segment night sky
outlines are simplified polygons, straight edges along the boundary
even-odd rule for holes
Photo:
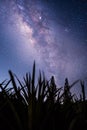
[[[53,75],[54,75],[58,85],[60,86],[64,84],[64,80],[67,76],[68,77],[70,82],[73,82],[74,80],[81,79],[86,79],[87,77],[87,0],[0,0],[0,82],[5,79],[8,78],[8,70],[10,69],[20,77],[21,76],[25,75],[26,72],[31,72],[31,71],[34,59],[36,62],[37,74],[39,70],[39,69],[45,72],[45,74],[48,79]]]

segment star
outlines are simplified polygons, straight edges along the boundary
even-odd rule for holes
[[[10,0],[12,1],[6,0],[8,1],[0,1],[0,47],[1,45],[0,59],[3,59],[1,64],[0,65],[3,74],[4,73],[6,69],[8,72],[8,68],[14,69],[12,70],[21,74],[25,72],[25,71],[31,71],[33,61],[36,60],[37,66],[39,68],[44,71],[47,75],[48,78],[52,74],[54,74],[56,79],[57,79],[58,84],[61,84],[63,79],[67,76],[68,78],[68,75],[71,81],[75,79],[83,77],[83,75],[86,76],[85,72],[87,64],[87,59],[86,61],[87,55],[87,42],[87,28],[86,30],[87,24],[87,14],[86,1],[84,2],[81,0],[78,1],[72,0],[65,1],[55,0],[44,1],[40,0]],[[7,50],[6,52],[3,50]],[[10,56],[12,57],[10,60]]]

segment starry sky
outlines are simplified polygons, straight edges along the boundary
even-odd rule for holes
[[[45,74],[48,79],[53,75],[55,76],[55,79],[58,84],[59,85],[63,85],[64,81],[64,80],[67,76],[71,82],[78,79],[86,79],[87,77],[87,0],[0,0],[0,82],[8,77],[8,70],[10,69],[20,77],[21,76],[25,75],[26,72],[31,72],[33,63],[35,59],[36,63],[37,72],[38,74],[39,69],[45,72]]]

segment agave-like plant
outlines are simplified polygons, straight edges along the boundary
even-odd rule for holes
[[[6,86],[2,86],[5,84],[3,84],[4,82],[0,84],[1,92],[0,93],[3,99],[2,102],[2,107],[0,107],[2,114],[3,118],[4,116],[3,121],[6,120],[6,122],[4,122],[3,123],[1,126],[3,125],[4,127],[4,123],[6,124],[7,123],[9,127],[9,129],[12,128],[10,129],[14,129],[13,130],[18,128],[18,129],[22,130],[21,123],[21,121],[18,112],[17,114],[16,106],[15,108],[14,104],[12,100],[12,98],[13,94],[12,96],[11,92],[13,88],[7,88],[9,84],[11,81],[10,79],[5,85]],[[11,124],[11,116],[7,114],[11,114],[12,113],[13,120],[12,118],[12,120],[16,121],[16,127],[15,128],[15,124],[13,121],[12,123],[14,124]],[[9,119],[7,116],[6,118],[5,112],[9,117]],[[1,96],[0,98],[1,100]],[[3,111],[4,109],[4,113]]]
[[[38,129],[39,124],[41,124],[43,120],[45,117],[44,118],[45,112],[44,114],[45,110],[45,102],[47,97],[48,91],[48,82],[45,78],[44,73],[42,77],[41,72],[40,73],[38,81],[38,83],[35,87],[35,61],[34,63],[32,72],[32,76],[30,73],[26,73],[26,75],[27,76],[23,77],[23,82],[20,81],[16,75],[11,72],[13,71],[9,71],[9,73],[12,84],[14,90],[12,96],[13,97],[17,99],[17,101],[18,101],[27,107],[27,126],[29,130]],[[17,80],[19,84],[19,86],[17,85],[15,80]],[[19,117],[19,114],[18,115]]]
[[[37,85],[36,82],[36,78],[35,80],[36,74],[36,68],[35,63],[34,61],[33,67],[32,74],[28,73],[23,77],[23,81],[20,81],[18,77],[10,70],[9,71],[10,79],[7,83],[7,81],[3,81],[0,85],[0,90],[1,88],[0,95],[0,121],[2,117],[2,119],[1,123],[6,123],[6,126],[10,128],[8,129],[15,130],[15,129],[22,130],[24,129],[29,130],[42,130],[46,129],[46,128],[51,130],[62,129],[67,130],[70,125],[70,129],[73,123],[73,122],[77,117],[76,115],[81,113],[82,111],[82,115],[85,115],[86,111],[86,101],[84,84],[85,83],[80,80],[76,80],[75,82],[70,85],[67,78],[65,79],[64,90],[63,87],[58,88],[55,82],[54,76],[52,76],[50,80],[46,80],[44,73],[39,72],[39,76],[37,80]],[[71,91],[70,91],[73,86],[79,82],[80,81],[81,86],[82,90],[82,99],[78,100],[73,100],[74,95],[72,95]],[[6,114],[7,115],[9,115],[7,120]],[[1,128],[4,129],[4,126]],[[64,128],[62,124],[64,124]]]

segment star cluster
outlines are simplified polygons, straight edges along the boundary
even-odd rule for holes
[[[0,59],[3,59],[0,68],[4,68],[1,70],[5,70],[11,68],[13,71],[21,73],[19,72],[29,71],[28,66],[31,69],[32,64],[34,60],[36,60],[37,67],[44,71],[49,78],[52,75],[54,75],[59,85],[61,85],[61,82],[66,78],[64,77],[69,77],[71,81],[76,79],[79,78],[83,78],[87,76],[87,63],[86,59],[87,55],[87,2],[82,0],[77,1],[73,0],[67,0],[67,2],[64,0],[63,1],[59,0],[25,0],[7,0],[5,1],[1,1],[0,4],[0,29],[1,27],[0,36],[0,41],[1,47],[2,52],[0,56]],[[7,64],[7,67],[3,66],[3,64]]]

